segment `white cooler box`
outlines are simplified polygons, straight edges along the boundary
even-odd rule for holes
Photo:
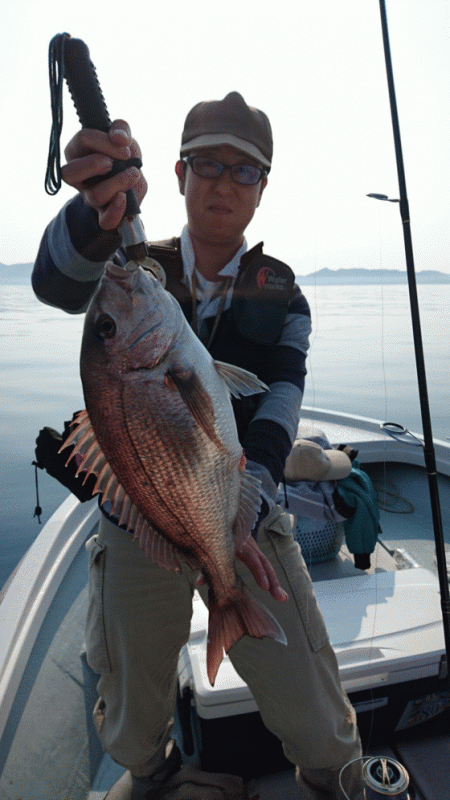
[[[393,572],[381,572],[314,583],[317,600],[324,616],[331,641],[336,653],[342,682],[358,714],[358,723],[363,741],[370,730],[371,742],[381,739],[385,741],[440,713],[449,703],[439,589],[436,576],[421,567]],[[208,611],[196,592],[190,639],[179,655],[179,682],[185,710],[184,717],[186,730],[186,705],[190,703],[194,738],[201,754],[203,768],[212,771],[236,771],[250,776],[279,769],[284,761],[279,741],[264,729],[251,692],[235,671],[227,656],[220,666],[214,688],[209,683],[206,672],[206,642]]]

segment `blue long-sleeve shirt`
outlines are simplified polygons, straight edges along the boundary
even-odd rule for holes
[[[306,359],[311,328],[310,310],[304,295],[295,287],[281,333],[277,343],[268,349],[264,362],[253,365],[251,351],[247,356],[245,366],[257,374],[271,389],[260,399],[242,433],[241,440],[247,460],[247,469],[262,481],[262,495],[270,508],[275,501],[278,484],[282,478],[285,461],[294,441],[299,423],[306,371]],[[96,213],[84,204],[82,197],[78,195],[67,203],[47,228],[42,239],[32,275],[32,285],[35,293],[41,301],[72,313],[84,312],[97,286],[103,272],[105,262],[113,257],[123,262],[124,258],[119,233],[105,232],[98,225]],[[212,298],[210,314],[208,303],[202,312],[206,328],[211,327],[216,314]],[[242,366],[241,355],[236,351],[228,360]],[[229,311],[225,305],[224,318]]]

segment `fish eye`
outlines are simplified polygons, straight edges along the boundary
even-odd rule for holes
[[[106,313],[102,313],[97,320],[95,324],[95,333],[96,337],[102,341],[106,339],[110,339],[114,337],[116,333],[116,324],[113,318]]]

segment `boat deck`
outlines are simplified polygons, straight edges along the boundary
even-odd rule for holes
[[[387,745],[370,748],[364,754],[368,757],[389,757],[403,764],[407,770],[410,778],[410,800],[450,800],[449,774],[450,764],[450,734],[443,732],[438,735],[418,738],[413,742],[401,744],[394,749]],[[247,789],[251,800],[303,800],[296,783],[293,769],[265,775],[247,784]],[[104,800],[105,792],[123,774],[123,770],[107,756],[105,756],[95,779],[95,783],[86,800]],[[364,800],[361,794],[350,800]]]
[[[82,540],[93,533],[96,518],[94,514],[87,530],[82,530],[70,545],[76,552],[49,608],[45,621],[39,628],[29,660],[15,695],[15,702],[0,742],[0,797],[4,800],[102,800],[104,793],[123,771],[109,757],[103,756],[91,720],[91,713],[96,697],[96,677],[87,665],[83,652],[83,634],[87,600],[87,559]],[[402,565],[412,569],[414,560],[436,573],[433,536],[431,530],[423,468],[407,463],[372,463],[373,431],[367,438],[365,467],[380,490],[380,500],[386,499],[393,483],[393,509],[381,511],[382,542],[390,550],[403,548],[413,557]],[[447,712],[391,741],[383,740],[383,731],[378,731],[380,744],[368,743],[366,755],[390,755],[406,765],[416,792],[416,800],[450,800],[450,737]],[[258,777],[253,787],[261,800],[299,799],[292,769]],[[361,575],[344,548],[338,560],[312,566],[313,579],[321,583]],[[450,481],[448,466],[446,475],[440,476],[441,502],[446,544],[450,547]],[[395,570],[399,566],[384,547],[378,546],[370,572],[375,575]],[[327,425],[327,434],[334,443],[349,442],[349,426],[342,428],[336,423],[332,436]],[[49,574],[36,593],[30,613],[34,613],[53,575]],[[359,426],[356,440],[364,452],[364,431]]]
[[[87,600],[87,587],[80,580],[80,574],[87,574],[87,559],[82,548],[72,565],[66,580],[60,587],[47,624],[36,642],[30,664],[20,686],[15,716],[9,721],[2,743],[3,753],[11,746],[0,783],[1,800],[102,800],[106,791],[123,771],[107,756],[103,757],[91,721],[91,713],[96,697],[96,677],[87,665],[83,653],[83,631]],[[450,735],[438,729],[438,733],[396,746],[396,752],[387,746],[368,748],[366,755],[390,755],[403,763],[420,788],[416,795],[417,800],[450,800]],[[253,786],[260,800],[299,799],[292,769],[257,779]],[[372,569],[392,568],[392,560],[381,547]],[[354,570],[344,549],[338,568],[348,574]],[[316,572],[331,575],[332,570],[325,565],[316,565]],[[444,773],[436,768],[436,763],[443,765],[447,759],[448,767]],[[55,731],[57,744],[55,753]]]

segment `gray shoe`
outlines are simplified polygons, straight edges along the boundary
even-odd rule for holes
[[[167,747],[167,754],[165,762],[156,772],[151,775],[143,777],[136,777],[127,772],[114,784],[105,797],[105,800],[158,800],[163,786],[169,778],[181,768],[182,763],[180,750],[173,739]]]

